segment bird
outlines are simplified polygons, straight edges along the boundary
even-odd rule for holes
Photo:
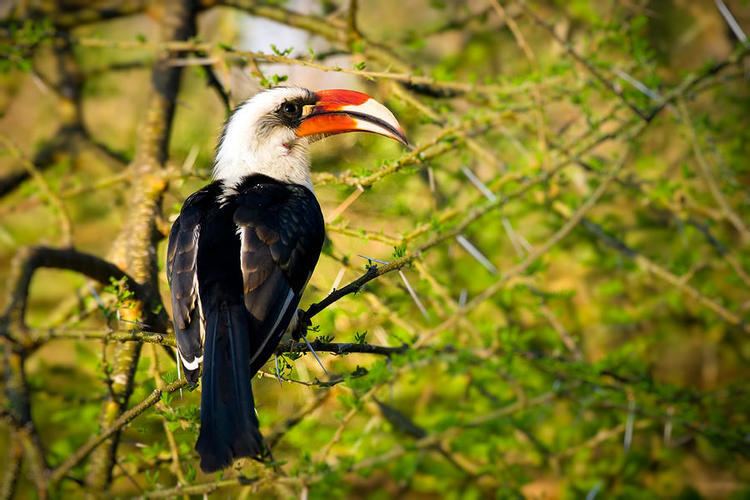
[[[378,134],[408,145],[403,129],[388,108],[365,93],[344,89],[314,91],[298,87],[275,87],[260,92],[237,107],[226,120],[216,151],[210,183],[187,198],[171,228],[168,240],[166,270],[170,288],[173,322],[179,360],[188,383],[201,386],[200,429],[195,448],[200,457],[200,468],[207,473],[223,470],[241,456],[263,461],[270,455],[261,435],[252,392],[251,379],[271,357],[286,332],[296,329],[299,301],[319,259],[325,238],[324,218],[311,181],[309,144],[332,135],[357,131]]]

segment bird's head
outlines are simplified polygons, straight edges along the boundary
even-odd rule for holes
[[[315,92],[302,88],[278,87],[257,94],[237,108],[227,122],[217,152],[213,177],[230,185],[245,176],[257,173],[264,174],[282,181],[311,186],[309,170],[308,144],[331,135],[356,131],[376,133],[406,144],[406,137],[395,117],[387,108],[364,93],[348,90],[324,90]]]

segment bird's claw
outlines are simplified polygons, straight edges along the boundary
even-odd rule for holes
[[[292,333],[292,339],[296,342],[298,342],[305,337],[308,329],[312,327],[312,323],[304,311],[300,309],[298,312],[298,316],[296,325]]]

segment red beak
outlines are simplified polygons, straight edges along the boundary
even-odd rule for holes
[[[336,134],[359,131],[375,133],[396,140],[405,145],[409,144],[404,133],[398,122],[389,109],[366,94],[351,90],[333,89],[316,92],[317,100],[315,105],[305,106],[302,120],[296,131],[298,137],[318,136],[323,137]]]

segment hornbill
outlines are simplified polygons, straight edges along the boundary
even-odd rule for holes
[[[356,131],[373,132],[407,144],[405,136],[395,117],[387,108],[364,93],[348,90],[326,90],[315,92],[302,88],[279,87],[261,92],[239,106],[227,120],[218,146],[213,169],[213,182],[188,197],[170,231],[167,253],[167,272],[171,290],[174,327],[180,360],[189,383],[196,384],[202,363],[200,432],[196,445],[202,471],[211,472],[230,466],[235,458],[250,457],[263,461],[267,454],[254,407],[251,379],[271,356],[285,333],[296,327],[299,301],[316,265],[325,238],[324,219],[312,185],[307,144],[330,135]]]

